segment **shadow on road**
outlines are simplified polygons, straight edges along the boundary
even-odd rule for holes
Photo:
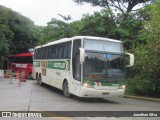
[[[88,103],[107,103],[118,104],[120,103],[108,100],[101,98],[83,98],[72,95],[71,98],[67,98],[64,96],[62,91],[49,85],[45,84],[43,84],[43,88],[47,89],[49,91],[53,92],[58,95],[60,95],[65,98],[68,99],[73,99],[79,102]],[[32,83],[37,86],[39,85],[36,83]]]
[[[82,98],[75,96],[73,96],[74,99],[81,102],[90,103],[106,103],[119,104],[119,103],[112,101],[101,98]]]

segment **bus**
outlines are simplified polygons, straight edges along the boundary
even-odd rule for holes
[[[12,70],[13,75],[15,75],[16,72],[21,73],[23,71],[25,71],[26,78],[32,79],[32,75],[33,59],[33,53],[20,53],[22,54],[11,55],[8,57],[7,66],[7,70]]]
[[[125,87],[124,82],[126,74],[126,66],[129,67],[133,66],[134,62],[134,54],[127,53],[129,60],[129,65],[126,65],[125,54],[123,47],[122,42],[117,40],[107,38],[88,36],[76,36],[71,38],[65,38],[45,44],[44,45],[35,47],[33,63],[33,78],[36,79],[39,85],[43,85],[44,83],[59,89],[63,92],[64,96],[69,97],[73,95],[80,97],[102,98],[111,97],[124,96]]]

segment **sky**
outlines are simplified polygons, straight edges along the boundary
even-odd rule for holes
[[[78,5],[72,0],[0,0],[0,5],[2,5],[8,8],[11,8],[12,10],[17,12],[31,19],[35,24],[36,25],[43,26],[47,25],[47,21],[48,22],[53,18],[59,19],[62,20],[62,19],[58,14],[64,15],[66,16],[70,15],[72,17],[72,21],[79,20],[81,19],[83,14],[88,14],[86,13],[92,14],[96,11],[99,11],[103,8],[97,7],[93,7],[89,4],[82,5]]]

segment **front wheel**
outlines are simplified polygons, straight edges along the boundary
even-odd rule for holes
[[[69,86],[67,81],[65,81],[63,85],[63,93],[65,97],[71,97],[71,94],[69,92]]]

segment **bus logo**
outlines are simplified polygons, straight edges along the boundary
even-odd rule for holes
[[[101,86],[101,82],[95,82],[96,87],[97,86]]]
[[[16,64],[16,67],[19,68],[27,68],[27,64]]]

